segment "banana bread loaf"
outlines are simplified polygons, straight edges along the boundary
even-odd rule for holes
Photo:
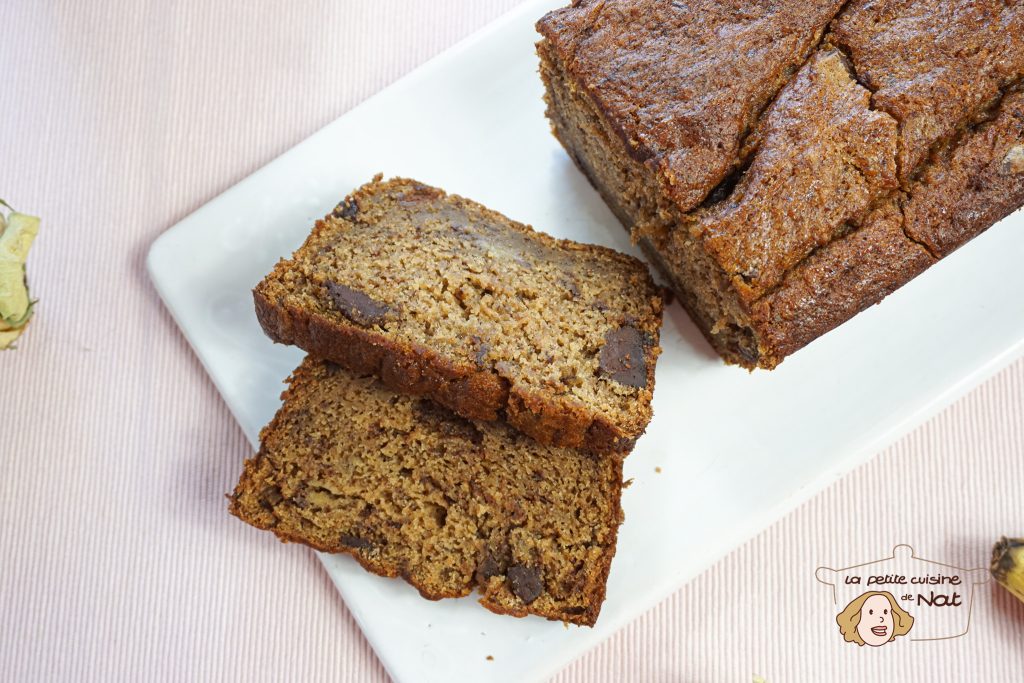
[[[580,448],[593,452],[627,453],[650,421],[662,307],[661,295],[641,261],[606,248],[554,239],[465,199],[410,180],[380,181],[379,177],[343,201],[333,213],[317,223],[311,235],[290,260],[282,260],[254,290],[257,315],[266,333],[276,342],[292,344],[363,374],[374,374],[396,392],[428,396],[467,418],[486,421],[500,418],[544,444]]]
[[[725,360],[745,366],[772,368],[792,353],[898,288],[937,260],[1024,203],[1019,92],[1024,74],[1024,5],[993,0],[854,0],[844,4],[815,0],[802,3],[686,2],[578,0],[539,21],[541,69],[553,131],[571,156],[670,281],[700,329]],[[677,161],[710,151],[717,171],[705,175]]]
[[[359,378],[339,366],[307,357],[292,377],[279,412],[261,434],[261,450],[246,466],[229,505],[232,513],[253,526],[273,531],[282,541],[296,541],[326,552],[351,554],[370,572],[391,577],[402,576],[429,599],[465,596],[478,589],[481,603],[491,611],[518,616],[530,614],[592,626],[599,615],[620,522],[621,460],[541,445],[500,423],[472,423],[425,399],[393,394],[372,377]]]

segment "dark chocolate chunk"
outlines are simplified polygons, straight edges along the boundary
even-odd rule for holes
[[[474,359],[478,367],[484,367],[487,354],[491,351],[491,346],[475,335],[470,338],[471,340],[477,347],[474,355]]]
[[[361,549],[365,549],[373,547],[373,543],[366,539],[352,535],[342,534],[339,539],[343,545],[353,548]]]
[[[522,565],[512,565],[507,572],[507,580],[511,591],[526,604],[532,603],[543,591],[543,585],[538,570]]]
[[[364,293],[341,284],[327,281],[327,288],[330,296],[337,307],[344,316],[353,322],[361,326],[368,327],[374,325],[382,325],[391,309],[386,305],[375,300]]]
[[[488,551],[477,567],[476,574],[476,579],[477,583],[482,584],[486,583],[491,577],[502,574],[500,562]]]
[[[264,488],[259,495],[259,501],[262,506],[267,509],[272,509],[277,505],[283,501],[283,496],[279,487],[271,485]]]
[[[759,359],[759,353],[757,349],[750,349],[745,346],[739,345],[736,349],[737,354],[744,360],[752,364],[756,364]]]
[[[359,209],[356,199],[345,199],[336,206],[332,215],[338,218],[350,219],[356,216],[359,210]]]
[[[644,335],[634,327],[626,326],[609,332],[606,336],[606,344],[601,348],[599,363],[602,374],[619,383],[628,386],[642,388],[647,385],[647,372],[646,367]]]

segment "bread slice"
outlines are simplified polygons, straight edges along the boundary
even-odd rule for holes
[[[500,423],[472,423],[425,399],[393,394],[372,377],[360,378],[334,364],[307,357],[290,379],[283,406],[262,433],[260,451],[246,465],[230,504],[231,513],[253,526],[273,531],[281,540],[298,542],[326,552],[351,554],[369,571],[386,577],[403,577],[429,599],[465,596],[479,589],[482,605],[495,612],[517,616],[533,615],[592,626],[600,611],[621,520],[622,460],[541,445]]]
[[[310,236],[290,260],[282,260],[254,290],[256,313],[266,333],[276,342],[292,344],[362,374],[373,374],[397,392],[427,396],[469,419],[487,421],[501,418],[542,443],[604,453],[627,453],[649,423],[663,302],[646,266],[632,257],[601,247],[552,238],[460,197],[404,178],[383,182],[378,177],[343,201],[332,214],[317,222]]]

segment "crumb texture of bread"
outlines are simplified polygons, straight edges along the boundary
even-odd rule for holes
[[[281,261],[254,291],[258,319],[273,340],[294,345],[360,373],[375,374],[390,388],[403,393],[427,396],[467,418],[478,420],[504,419],[542,443],[604,453],[628,453],[650,420],[663,302],[646,266],[635,258],[601,247],[556,239],[508,219],[473,202],[411,180],[397,179],[384,182],[377,179],[354,192],[321,222],[291,259]]]
[[[373,377],[358,377],[336,364],[307,357],[290,379],[280,411],[262,433],[258,455],[248,461],[230,503],[230,512],[253,526],[271,531],[284,541],[302,543],[325,552],[351,554],[365,569],[383,576],[404,578],[429,599],[465,596],[478,590],[481,603],[491,611],[518,616],[531,614],[582,625],[594,625],[600,611],[621,520],[622,460],[545,446],[498,422],[470,422],[423,398],[394,394]]]
[[[666,4],[659,11],[647,0],[628,0],[615,4],[578,0],[539,21],[541,71],[552,132],[668,280],[705,337],[726,361],[750,368],[774,368],[788,356],[881,299],[1024,203],[1024,130],[1021,123],[1021,89],[1024,76],[1024,4],[999,0],[851,0],[845,3],[766,3],[749,8],[708,1]],[[690,169],[686,178],[667,173],[661,159],[697,158],[717,149],[713,174]],[[707,74],[732,74],[738,83],[718,82],[718,89],[686,72],[661,67],[683,60],[687,54]],[[710,123],[688,136],[690,121],[682,113],[699,106],[708,120],[744,121],[743,126]],[[739,49],[771,25],[783,38],[754,41],[763,51]],[[713,29],[724,24],[740,41],[721,41]]]

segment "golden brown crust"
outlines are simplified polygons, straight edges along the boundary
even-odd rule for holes
[[[752,306],[751,316],[761,344],[760,367],[774,367],[787,356],[882,299],[945,256],[1024,204],[1024,165],[1015,173],[1006,160],[1019,145],[1024,151],[1024,93],[1011,92],[992,114],[992,118],[960,137],[956,145],[933,158],[920,178],[912,183],[909,194],[899,194],[872,214],[862,227],[824,247],[787,274],[784,285]]]
[[[796,74],[765,113],[756,130],[757,146],[752,162],[728,197],[693,214],[689,233],[698,233],[705,249],[729,277],[742,302],[749,304],[779,286],[786,272],[817,249],[844,233],[850,224],[859,222],[880,199],[897,187],[895,158],[897,135],[896,123],[888,116],[870,109],[870,93],[854,81],[838,52],[822,49]],[[667,242],[680,238],[685,230],[676,230]]]
[[[769,3],[752,3],[746,0],[713,0],[683,3],[648,0],[609,3],[604,0],[575,0],[571,6],[553,11],[538,21],[537,29],[565,65],[575,83],[586,92],[632,158],[653,168],[662,192],[672,197],[679,210],[692,210],[737,166],[743,142],[762,110],[812,50],[827,25],[843,4],[842,0],[785,0]]]
[[[948,149],[939,150],[919,178],[912,184],[909,197],[904,203],[904,211],[907,217],[906,233],[938,256],[945,256],[1024,204],[1024,92],[1010,91],[988,120],[962,136]]]
[[[606,25],[598,40],[579,28],[593,22],[583,11],[595,3],[577,2],[541,21],[538,49],[552,129],[571,156],[675,288],[679,299],[713,347],[729,362],[748,368],[774,368],[787,356],[877,302],[930,265],[1024,203],[1024,142],[1019,90],[1024,66],[1024,33],[1003,30],[1024,20],[1021,7],[992,0],[973,0],[951,6],[938,0],[858,0],[848,4],[808,64],[839,48],[849,75],[846,91],[858,96],[824,99],[815,106],[787,107],[800,93],[824,92],[821,78],[806,79],[808,63],[784,86],[736,152],[734,139],[710,127],[711,140],[734,158],[738,173],[718,186],[695,211],[678,202],[636,157],[616,129],[618,114],[601,103],[603,89],[627,88],[621,111],[629,111],[629,87],[616,80],[621,64],[635,65],[630,83],[641,85],[668,72],[645,61],[674,40],[679,51],[699,53],[700,40],[671,24],[641,12],[643,0],[618,4],[613,30]],[[648,96],[670,100],[678,95],[671,87],[649,91]],[[659,33],[664,44],[653,47],[636,38]],[[677,104],[662,102],[643,111],[670,112]],[[842,130],[859,107],[863,121]],[[617,55],[619,61],[591,59],[592,54]],[[942,26],[942,35],[934,38],[926,27]],[[773,115],[781,120],[774,128],[783,133],[772,140]],[[730,117],[728,109],[712,109],[710,115]],[[697,89],[686,95],[697,102],[705,94]],[[663,139],[666,144],[693,145],[692,141]],[[806,144],[822,131],[829,131],[822,141]],[[750,192],[762,176],[763,193]],[[845,177],[830,172],[846,165]],[[647,54],[618,55],[633,49]]]
[[[898,160],[903,181],[909,184],[935,144],[953,136],[1002,95],[1001,91],[1024,77],[1024,3],[996,0],[851,0],[834,24],[829,38],[847,52],[860,79],[873,91],[873,105],[900,121],[901,140]]]
[[[429,396],[468,419],[483,420],[498,420],[508,401],[508,385],[496,373],[473,366],[455,364],[428,349],[417,345],[398,343],[382,335],[312,314],[303,308],[271,302],[259,286],[254,291],[256,315],[266,334],[275,342],[297,346],[316,356],[333,361],[358,374],[378,376],[387,387],[402,393]]]
[[[287,296],[289,278],[294,278],[298,263],[307,251],[320,249],[340,223],[330,217],[317,223],[309,239],[292,260],[282,262],[253,290],[257,318],[267,335],[276,342],[296,345],[312,354],[330,360],[359,373],[374,374],[395,391],[429,397],[465,417],[476,420],[506,419],[508,423],[544,444],[584,449],[596,453],[627,455],[650,421],[656,362],[660,351],[658,342],[663,302],[645,267],[635,259],[606,248],[553,239],[466,200],[408,180],[397,179],[384,184],[377,181],[355,192],[348,204],[367,206],[389,192],[416,192],[417,211],[425,211],[421,205],[440,213],[457,229],[466,220],[456,213],[462,205],[471,204],[472,212],[495,224],[493,239],[515,240],[512,244],[535,241],[577,263],[594,262],[587,268],[599,268],[607,278],[625,277],[621,289],[640,302],[644,317],[636,319],[622,313],[625,323],[642,331],[645,341],[642,346],[647,383],[635,391],[627,411],[612,412],[584,402],[568,392],[547,391],[510,381],[500,364],[437,350],[424,344],[411,343],[377,326],[358,325],[340,316],[323,313],[329,302],[315,307]]]
[[[797,268],[789,272],[784,285],[752,305],[751,319],[761,345],[759,362],[762,367],[775,365],[789,355],[888,295],[930,266],[935,260],[924,248],[906,237],[903,231],[903,216],[896,201],[891,201],[874,212],[860,229],[842,237],[815,253]]]

